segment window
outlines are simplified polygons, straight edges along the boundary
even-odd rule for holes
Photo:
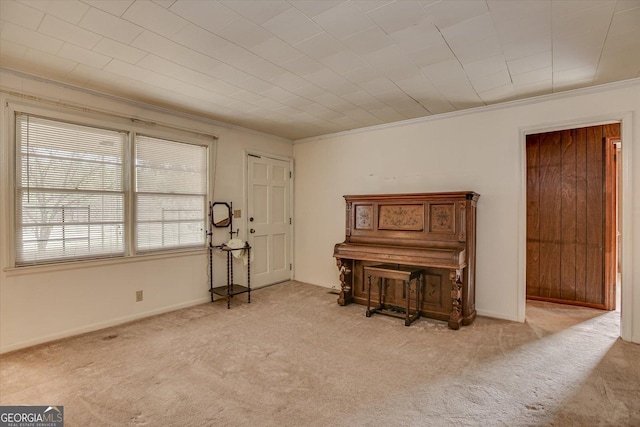
[[[125,256],[130,253],[201,247],[205,246],[206,203],[208,191],[208,144],[200,145],[138,134],[135,127],[116,130],[70,123],[49,118],[16,112],[15,263],[19,266],[94,258]]]
[[[124,254],[124,207],[125,199],[123,173],[123,156],[127,133],[71,124],[18,113],[16,117],[16,134],[18,159],[16,167],[16,265],[24,265],[62,259],[73,259]]]
[[[136,248],[141,251],[199,245],[205,245],[205,222],[207,183],[207,152],[206,147],[188,144],[136,134],[135,150]]]

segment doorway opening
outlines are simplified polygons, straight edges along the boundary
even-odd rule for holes
[[[620,123],[601,125],[526,135],[526,299],[583,306],[607,310],[620,310],[619,268],[621,261],[620,180],[621,150]]]

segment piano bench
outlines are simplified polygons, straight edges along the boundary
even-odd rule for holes
[[[420,301],[421,279],[425,271],[419,268],[402,265],[382,264],[380,265],[364,266],[364,274],[368,282],[368,291],[366,317],[371,317],[372,314],[377,313],[389,316],[405,319],[405,326],[410,326],[413,321],[420,317]],[[383,279],[387,279],[402,280],[406,291],[406,296],[405,301],[406,305],[404,314],[384,308]],[[371,298],[372,276],[378,278],[378,290],[379,300],[377,307],[371,308]],[[411,283],[415,281],[416,286],[415,311],[412,316],[410,313]]]

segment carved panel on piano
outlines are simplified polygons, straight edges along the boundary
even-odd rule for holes
[[[367,282],[364,276],[364,266],[386,263],[419,267],[424,270],[421,285],[420,310],[423,316],[448,321],[449,327],[456,329],[475,320],[475,234],[476,208],[479,195],[473,192],[455,192],[451,193],[434,193],[346,196],[346,215],[345,242],[336,244],[334,252],[340,271],[341,295],[338,301],[342,306],[352,302],[367,305]],[[404,286],[389,279],[386,285],[386,302],[392,306],[403,307],[405,303]],[[372,288],[372,294],[377,298],[377,286]]]
[[[378,230],[399,230],[422,231],[424,228],[424,205],[391,205],[379,204],[378,226]]]

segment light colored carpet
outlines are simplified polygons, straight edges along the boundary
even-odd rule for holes
[[[422,318],[406,328],[401,320],[377,315],[366,319],[363,305],[337,306],[336,297],[323,288],[297,282],[289,282],[255,291],[250,306],[244,295],[235,298],[229,311],[223,301],[206,304],[0,356],[0,405],[64,405],[66,426],[371,426],[375,425],[450,426],[640,426],[640,346],[618,340],[619,313],[534,302],[528,302],[526,324],[479,317],[473,324],[458,331],[447,330],[446,323]]]

